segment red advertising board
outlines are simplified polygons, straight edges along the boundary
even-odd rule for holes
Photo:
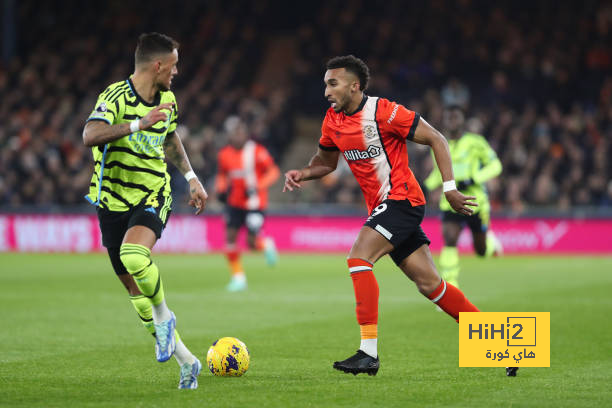
[[[612,220],[586,219],[582,220],[568,219],[493,219],[492,224],[493,230],[502,243],[506,254],[546,253],[567,254],[612,254]],[[102,250],[97,218],[89,215],[0,215],[0,252],[89,252]],[[344,252],[349,250],[365,219],[358,217],[269,216],[264,227],[265,233],[275,239],[278,249],[282,251],[305,252]],[[200,253],[222,250],[224,245],[223,217],[219,216],[200,217],[175,215],[171,218],[162,238],[155,247],[156,252],[187,253]],[[440,249],[442,245],[440,222],[437,218],[426,218],[421,226],[432,241],[431,247],[434,252]],[[462,252],[471,252],[471,235],[466,228],[460,237],[458,246]]]

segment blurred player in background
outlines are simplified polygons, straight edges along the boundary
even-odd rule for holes
[[[279,178],[280,172],[266,148],[250,139],[246,123],[237,116],[231,116],[225,122],[224,126],[230,143],[219,151],[218,158],[218,171],[216,179],[216,190],[218,199],[226,204],[226,256],[231,270],[231,279],[227,287],[228,291],[239,291],[247,289],[247,278],[240,259],[240,251],[236,241],[240,229],[246,226],[247,234],[247,240],[249,248],[264,252],[269,266],[277,263],[277,255],[274,241],[269,237],[263,237],[260,233],[264,223],[264,215],[268,202],[268,188]]]
[[[474,250],[480,256],[489,256],[502,253],[501,244],[490,230],[490,206],[485,183],[500,174],[502,170],[502,165],[495,152],[489,145],[482,135],[465,131],[465,114],[462,108],[458,106],[450,106],[445,109],[443,117],[444,132],[447,137],[458,190],[467,195],[476,197],[475,201],[478,205],[474,210],[473,214],[467,215],[455,212],[443,194],[440,199],[440,208],[443,212],[442,221],[442,231],[444,242],[439,261],[441,277],[457,287],[460,268],[457,244],[462,228],[467,224],[472,232]],[[435,167],[424,183],[427,189],[432,190],[436,189],[442,185],[442,179],[439,169]]]
[[[382,98],[367,96],[364,92],[369,82],[369,69],[362,60],[351,55],[330,59],[324,78],[326,98],[331,105],[323,121],[318,150],[305,168],[286,171],[284,191],[300,188],[302,181],[321,178],[335,170],[341,152],[345,158],[362,189],[370,215],[358,235],[348,256],[348,268],[352,279],[356,301],[356,313],[361,333],[361,344],[356,354],[343,361],[336,361],[333,366],[337,370],[355,374],[364,373],[375,375],[379,368],[377,345],[377,333],[379,288],[372,270],[374,263],[388,253],[398,267],[414,282],[421,293],[458,321],[460,312],[479,312],[457,287],[441,279],[436,269],[428,246],[430,242],[420,225],[424,216],[425,199],[420,187],[408,165],[406,150],[406,140],[431,146],[444,183],[444,193],[451,207],[460,214],[471,215],[474,196],[464,196],[455,186],[451,159],[446,139],[417,114],[398,104]]]
[[[197,379],[202,367],[201,363],[184,345],[175,329],[177,320],[166,304],[163,284],[158,268],[151,258],[151,250],[161,235],[171,211],[170,177],[166,168],[165,157],[183,173],[189,184],[191,199],[189,204],[197,208],[196,214],[200,214],[206,204],[207,194],[193,171],[180,138],[176,131],[178,115],[175,96],[170,90],[172,79],[177,73],[178,43],[170,37],[157,33],[146,33],[139,37],[135,55],[135,71],[128,79],[112,84],[101,93],[83,131],[84,145],[92,147],[95,166],[87,199],[96,206],[104,245],[107,249],[113,269],[130,294],[130,299],[145,327],[156,339],[155,352],[158,362],[165,362],[174,355],[180,367],[179,388],[197,388]]]

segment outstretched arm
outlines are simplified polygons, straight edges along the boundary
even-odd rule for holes
[[[164,152],[169,161],[178,168],[188,181],[190,194],[191,198],[188,204],[196,208],[196,215],[200,214],[204,209],[208,196],[203,186],[193,171],[183,145],[178,133],[175,131],[169,134],[168,134],[164,142]]]
[[[455,211],[461,214],[470,215],[474,212],[469,206],[478,206],[473,200],[476,198],[472,196],[465,196],[457,190],[455,185],[451,159],[448,144],[444,136],[430,125],[422,118],[421,118],[417,126],[414,136],[413,141],[417,143],[431,146],[439,170],[442,176],[444,193],[448,202]]]
[[[332,172],[336,169],[339,157],[339,150],[329,151],[318,148],[317,152],[311,159],[308,166],[298,170],[296,169],[287,171],[285,174],[285,182],[283,192],[288,190],[292,192],[294,188],[301,188],[301,182],[307,180],[318,179]]]
[[[91,120],[85,125],[82,136],[84,144],[89,147],[103,145],[128,135],[139,130],[144,130],[149,128],[160,121],[166,121],[168,116],[163,110],[171,110],[173,103],[166,103],[158,106],[153,109],[145,116],[141,119],[130,123],[124,123],[112,125],[100,120]]]

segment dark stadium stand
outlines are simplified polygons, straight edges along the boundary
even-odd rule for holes
[[[374,8],[365,2],[333,0],[313,3],[289,14],[273,2],[212,2],[156,7],[157,2],[143,10],[128,2],[111,1],[104,4],[71,2],[15,2],[14,30],[4,41],[4,59],[0,65],[0,206],[14,210],[32,205],[47,209],[81,205],[91,176],[91,154],[81,141],[82,126],[97,96],[108,83],[123,79],[132,72],[133,47],[140,31],[162,31],[181,41],[179,73],[173,86],[179,102],[181,133],[197,173],[212,187],[216,150],[225,143],[221,125],[228,115],[238,113],[250,122],[253,137],[267,145],[283,169],[302,164],[284,162],[284,154],[291,146],[298,117],[319,121],[328,107],[323,97],[322,77],[326,60],[333,55],[353,53],[367,61],[373,74],[369,93],[398,101],[421,113],[432,125],[439,127],[444,104],[462,104],[469,112],[471,128],[484,133],[504,164],[503,174],[489,185],[494,209],[520,213],[540,206],[564,211],[583,206],[607,210],[612,207],[612,84],[612,6],[592,0],[557,7],[552,1],[535,1],[528,10],[516,2],[458,1],[432,1],[414,8],[401,1],[387,1]],[[314,202],[360,203],[360,191],[351,177],[330,177],[320,186],[320,193],[306,196]],[[266,57],[281,37],[293,47],[293,57],[284,61],[289,82],[275,86],[265,79]],[[421,181],[433,166],[428,151],[416,146],[409,149],[413,171]],[[182,178],[175,176],[177,193],[184,187]]]

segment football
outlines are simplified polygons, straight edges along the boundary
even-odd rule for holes
[[[244,343],[238,339],[233,337],[223,337],[214,342],[210,347],[207,353],[207,365],[212,374],[216,376],[241,376],[249,369],[250,355],[248,349]]]

